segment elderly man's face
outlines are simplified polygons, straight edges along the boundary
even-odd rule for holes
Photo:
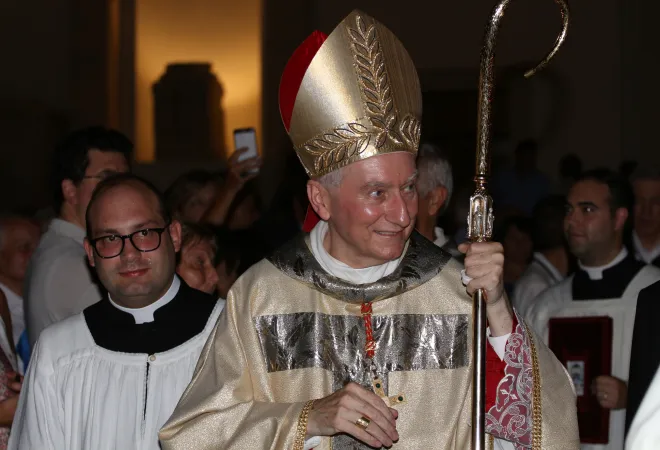
[[[339,187],[330,189],[329,214],[329,221],[333,241],[332,246],[335,250],[336,257],[352,267],[367,267],[381,264],[397,258],[402,254],[405,244],[413,230],[418,208],[418,201],[415,187],[416,173],[414,155],[407,153],[391,153],[370,158],[351,164],[343,169],[343,176]]]
[[[2,234],[0,237],[0,273],[4,276],[12,280],[21,282],[24,279],[30,258],[38,243],[40,236],[40,231],[37,224],[27,219],[19,218],[11,218],[4,221],[2,225]]]
[[[85,240],[85,247],[91,265],[95,267],[100,280],[110,294],[114,301],[127,307],[142,307],[157,301],[168,289],[174,275],[176,262],[175,255],[179,249],[181,228],[178,222],[167,224],[159,210],[157,198],[146,188],[136,183],[130,183],[111,188],[95,201],[90,211],[91,233],[88,239],[97,240],[96,245],[99,250],[108,250],[120,243],[122,236],[133,234],[133,240],[139,242],[156,239],[147,243],[151,251],[141,251],[136,248],[129,238],[125,238],[123,249],[118,256],[103,259],[92,247],[89,241]],[[160,228],[165,228],[160,235],[159,245],[156,234]]]

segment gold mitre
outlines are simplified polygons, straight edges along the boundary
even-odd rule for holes
[[[420,138],[422,103],[420,85],[415,67],[408,53],[392,32],[369,16],[359,11],[352,11],[328,37],[316,31],[297,49],[285,68],[280,85],[280,110],[283,121],[301,162],[311,178],[317,178],[354,162],[378,155],[393,152],[417,152]]]

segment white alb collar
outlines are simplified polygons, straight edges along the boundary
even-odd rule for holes
[[[611,261],[607,264],[602,266],[596,267],[590,267],[584,266],[579,260],[578,262],[579,268],[587,273],[591,280],[601,280],[603,277],[603,271],[613,267],[620,263],[622,261],[628,256],[628,252],[626,248],[622,246],[622,249],[616,257]]]
[[[167,291],[160,299],[153,303],[142,308],[128,308],[121,306],[114,302],[108,293],[108,297],[111,304],[118,309],[124,312],[131,314],[134,318],[136,324],[140,324],[152,322],[154,321],[154,312],[171,301],[175,297],[179,290],[180,286],[180,280],[176,274],[175,274],[169,289]]]
[[[328,225],[326,221],[320,220],[312,230],[310,234],[311,251],[317,261],[326,272],[336,277],[353,284],[362,284],[371,283],[391,274],[395,271],[402,259],[405,252],[397,259],[380,265],[359,269],[353,268],[331,256],[324,247],[323,243],[325,236],[328,231]]]
[[[648,252],[642,244],[637,234],[633,230],[633,244],[635,248],[636,258],[650,265],[660,254],[660,243]]]

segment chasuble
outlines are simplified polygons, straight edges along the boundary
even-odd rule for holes
[[[449,254],[414,232],[397,270],[376,282],[362,285],[349,284],[324,272],[310,251],[308,237],[299,237],[248,271],[237,282],[228,295],[226,308],[202,353],[194,377],[171,418],[160,433],[163,450],[196,449],[293,449],[298,419],[305,402],[327,396],[352,381],[371,389],[372,368],[365,355],[366,332],[362,312],[365,304],[371,305],[371,325],[375,347],[373,362],[385,394],[399,412],[397,427],[400,438],[393,448],[454,450],[470,448],[472,302],[460,280],[460,266]],[[575,397],[566,371],[520,317],[508,341],[504,357],[505,368],[487,416],[487,432],[498,438],[514,442],[517,449],[578,449]],[[370,449],[349,436],[322,437],[316,449]]]

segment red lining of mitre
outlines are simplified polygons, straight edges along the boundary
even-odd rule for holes
[[[294,52],[287,64],[282,75],[279,90],[279,104],[281,116],[286,130],[289,131],[291,120],[296,98],[306,72],[316,54],[328,36],[320,31],[314,31]]]

